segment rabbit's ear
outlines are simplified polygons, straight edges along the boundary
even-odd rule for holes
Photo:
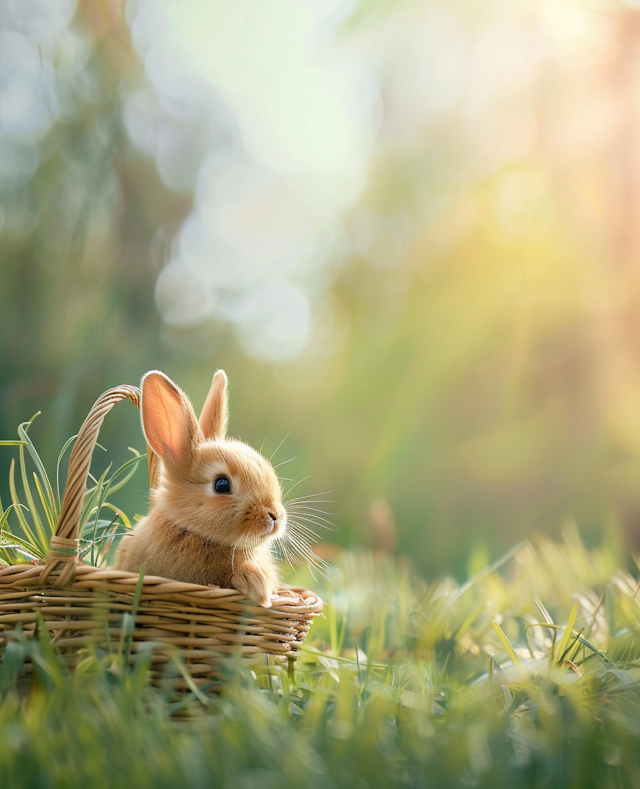
[[[186,394],[165,375],[158,371],[151,371],[142,378],[142,389],[141,408],[143,429],[148,444],[155,453],[174,467],[189,461],[190,455],[197,441],[198,427],[193,408]]]
[[[228,399],[227,390],[228,380],[224,370],[218,370],[214,375],[212,383],[200,416],[199,424],[204,437],[211,440],[222,439],[226,436],[228,420]]]

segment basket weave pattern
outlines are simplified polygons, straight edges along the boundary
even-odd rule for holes
[[[124,385],[105,392],[94,404],[78,435],[69,463],[69,473],[55,534],[45,564],[23,563],[0,569],[0,646],[6,641],[5,633],[21,625],[24,633],[32,634],[41,615],[51,636],[52,643],[70,664],[76,661],[81,649],[93,643],[99,645],[118,644],[123,636],[123,615],[131,612],[139,576],[132,573],[78,564],[78,530],[86,482],[93,452],[104,417],[117,401],[127,398],[139,408],[141,394],[137,387]],[[236,590],[180,582],[153,576],[144,576],[133,628],[129,634],[133,652],[145,641],[160,645],[152,660],[159,665],[167,661],[167,648],[185,662],[193,682],[201,684],[217,677],[221,657],[234,652],[249,657],[261,653],[272,655],[277,662],[295,657],[314,617],[321,613],[323,604],[320,598],[304,588],[283,588],[273,599],[271,609],[262,608]],[[156,460],[149,448],[149,468],[152,487],[156,476]]]

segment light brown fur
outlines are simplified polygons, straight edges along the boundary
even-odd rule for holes
[[[216,373],[198,425],[190,400],[173,382],[161,373],[154,371],[144,376],[142,384],[142,421],[147,442],[163,462],[158,484],[152,493],[150,513],[121,542],[116,559],[116,568],[137,573],[144,564],[145,573],[187,582],[235,588],[267,608],[278,586],[277,572],[269,545],[286,527],[286,516],[281,500],[281,487],[274,469],[267,460],[245,443],[225,438],[227,417],[226,376],[221,370]],[[220,475],[231,481],[231,493],[216,493],[213,484]]]

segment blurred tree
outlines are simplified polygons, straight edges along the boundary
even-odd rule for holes
[[[179,222],[190,206],[189,198],[171,194],[158,177],[154,167],[132,147],[123,127],[122,112],[125,98],[143,76],[124,17],[124,2],[81,2],[72,23],[47,36],[41,27],[54,21],[43,4],[31,18],[27,10],[4,10],[2,35],[6,41],[17,41],[27,54],[38,53],[48,122],[32,142],[21,128],[12,135],[5,130],[2,143],[14,158],[15,178],[3,180],[0,208],[4,222],[0,252],[1,281],[0,300],[3,328],[0,338],[0,431],[4,437],[13,435],[17,424],[37,410],[44,411],[42,444],[46,461],[53,462],[65,438],[76,431],[91,402],[105,388],[120,381],[135,381],[159,356],[159,321],[152,296],[157,267],[151,260],[152,241],[158,228],[168,221]],[[9,457],[0,454],[0,485],[5,486]],[[136,422],[135,415],[115,417],[114,425],[132,427]],[[13,71],[26,70],[25,56],[13,64]],[[140,446],[139,434],[126,441]],[[105,424],[106,436],[118,431]],[[12,77],[5,67],[5,81]]]

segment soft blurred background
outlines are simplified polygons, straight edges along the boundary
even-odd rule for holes
[[[572,520],[590,541],[612,524],[632,548],[640,550],[640,2],[537,0],[215,0],[0,0],[0,438],[12,438],[19,423],[42,411],[31,432],[50,468],[100,392],[160,367],[186,389],[199,409],[215,368],[226,368],[231,380],[231,431],[270,454],[286,438],[274,459],[302,496],[327,490],[338,531],[327,535],[334,544],[364,544],[409,557],[423,574],[465,573],[469,555],[494,556],[533,533],[556,534]],[[135,410],[124,403],[106,421],[101,440],[116,460],[143,444]],[[148,481],[142,468],[120,499],[130,514],[145,512]],[[0,452],[0,493],[6,494],[11,449]]]

